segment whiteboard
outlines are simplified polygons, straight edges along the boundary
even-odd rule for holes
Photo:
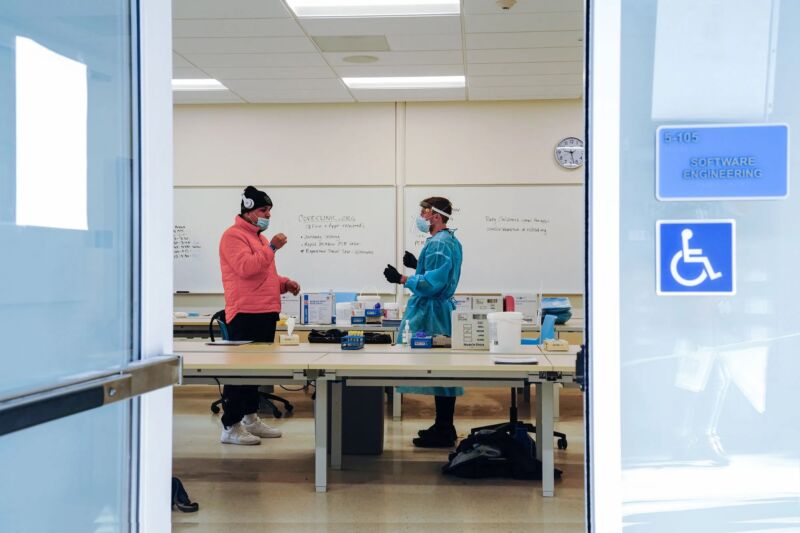
[[[276,253],[278,273],[300,282],[303,291],[358,291],[369,288],[391,291],[382,274],[386,264],[393,262],[396,252],[396,200],[394,187],[275,187],[254,185],[267,193],[274,203],[269,229],[263,234],[268,238],[279,232],[287,234],[288,243]],[[219,257],[219,243],[222,233],[233,224],[239,212],[243,187],[175,188],[174,201],[174,287],[178,292],[223,293]]]
[[[574,185],[508,186],[426,186],[406,187],[404,197],[405,247],[417,256],[428,236],[418,231],[415,221],[420,212],[419,201],[432,196],[444,196],[452,202],[454,211],[448,227],[456,230],[455,234],[462,244],[464,259],[457,293],[537,292],[541,287],[545,293],[581,294],[584,289],[584,192],[582,184]]]

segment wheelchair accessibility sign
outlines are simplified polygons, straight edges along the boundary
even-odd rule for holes
[[[657,220],[656,235],[657,295],[734,295],[736,290],[735,239],[735,220]]]

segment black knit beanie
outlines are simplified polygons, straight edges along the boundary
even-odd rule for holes
[[[252,186],[247,186],[242,194],[241,207],[241,213],[243,214],[255,209],[267,206],[273,207],[273,204],[269,196],[264,192],[259,190]]]

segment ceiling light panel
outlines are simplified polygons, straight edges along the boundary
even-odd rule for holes
[[[424,89],[441,88],[445,89],[462,88],[465,86],[465,76],[421,76],[419,77],[377,77],[343,78],[342,80],[348,87],[355,90],[358,89]]]
[[[172,87],[173,91],[224,91],[228,90],[224,85],[215,79],[205,78],[207,79],[172,79]]]
[[[460,15],[460,0],[287,0],[288,5],[298,18],[311,17],[370,17],[428,15]]]

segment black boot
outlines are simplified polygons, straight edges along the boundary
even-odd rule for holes
[[[454,426],[443,427],[435,425],[427,430],[423,430],[419,432],[420,436],[412,441],[416,447],[429,448],[453,448],[457,439],[457,434]]]
[[[180,479],[176,477],[172,477],[172,506],[175,507],[182,512],[196,512],[199,508],[199,504],[195,502],[191,502],[185,489]]]

